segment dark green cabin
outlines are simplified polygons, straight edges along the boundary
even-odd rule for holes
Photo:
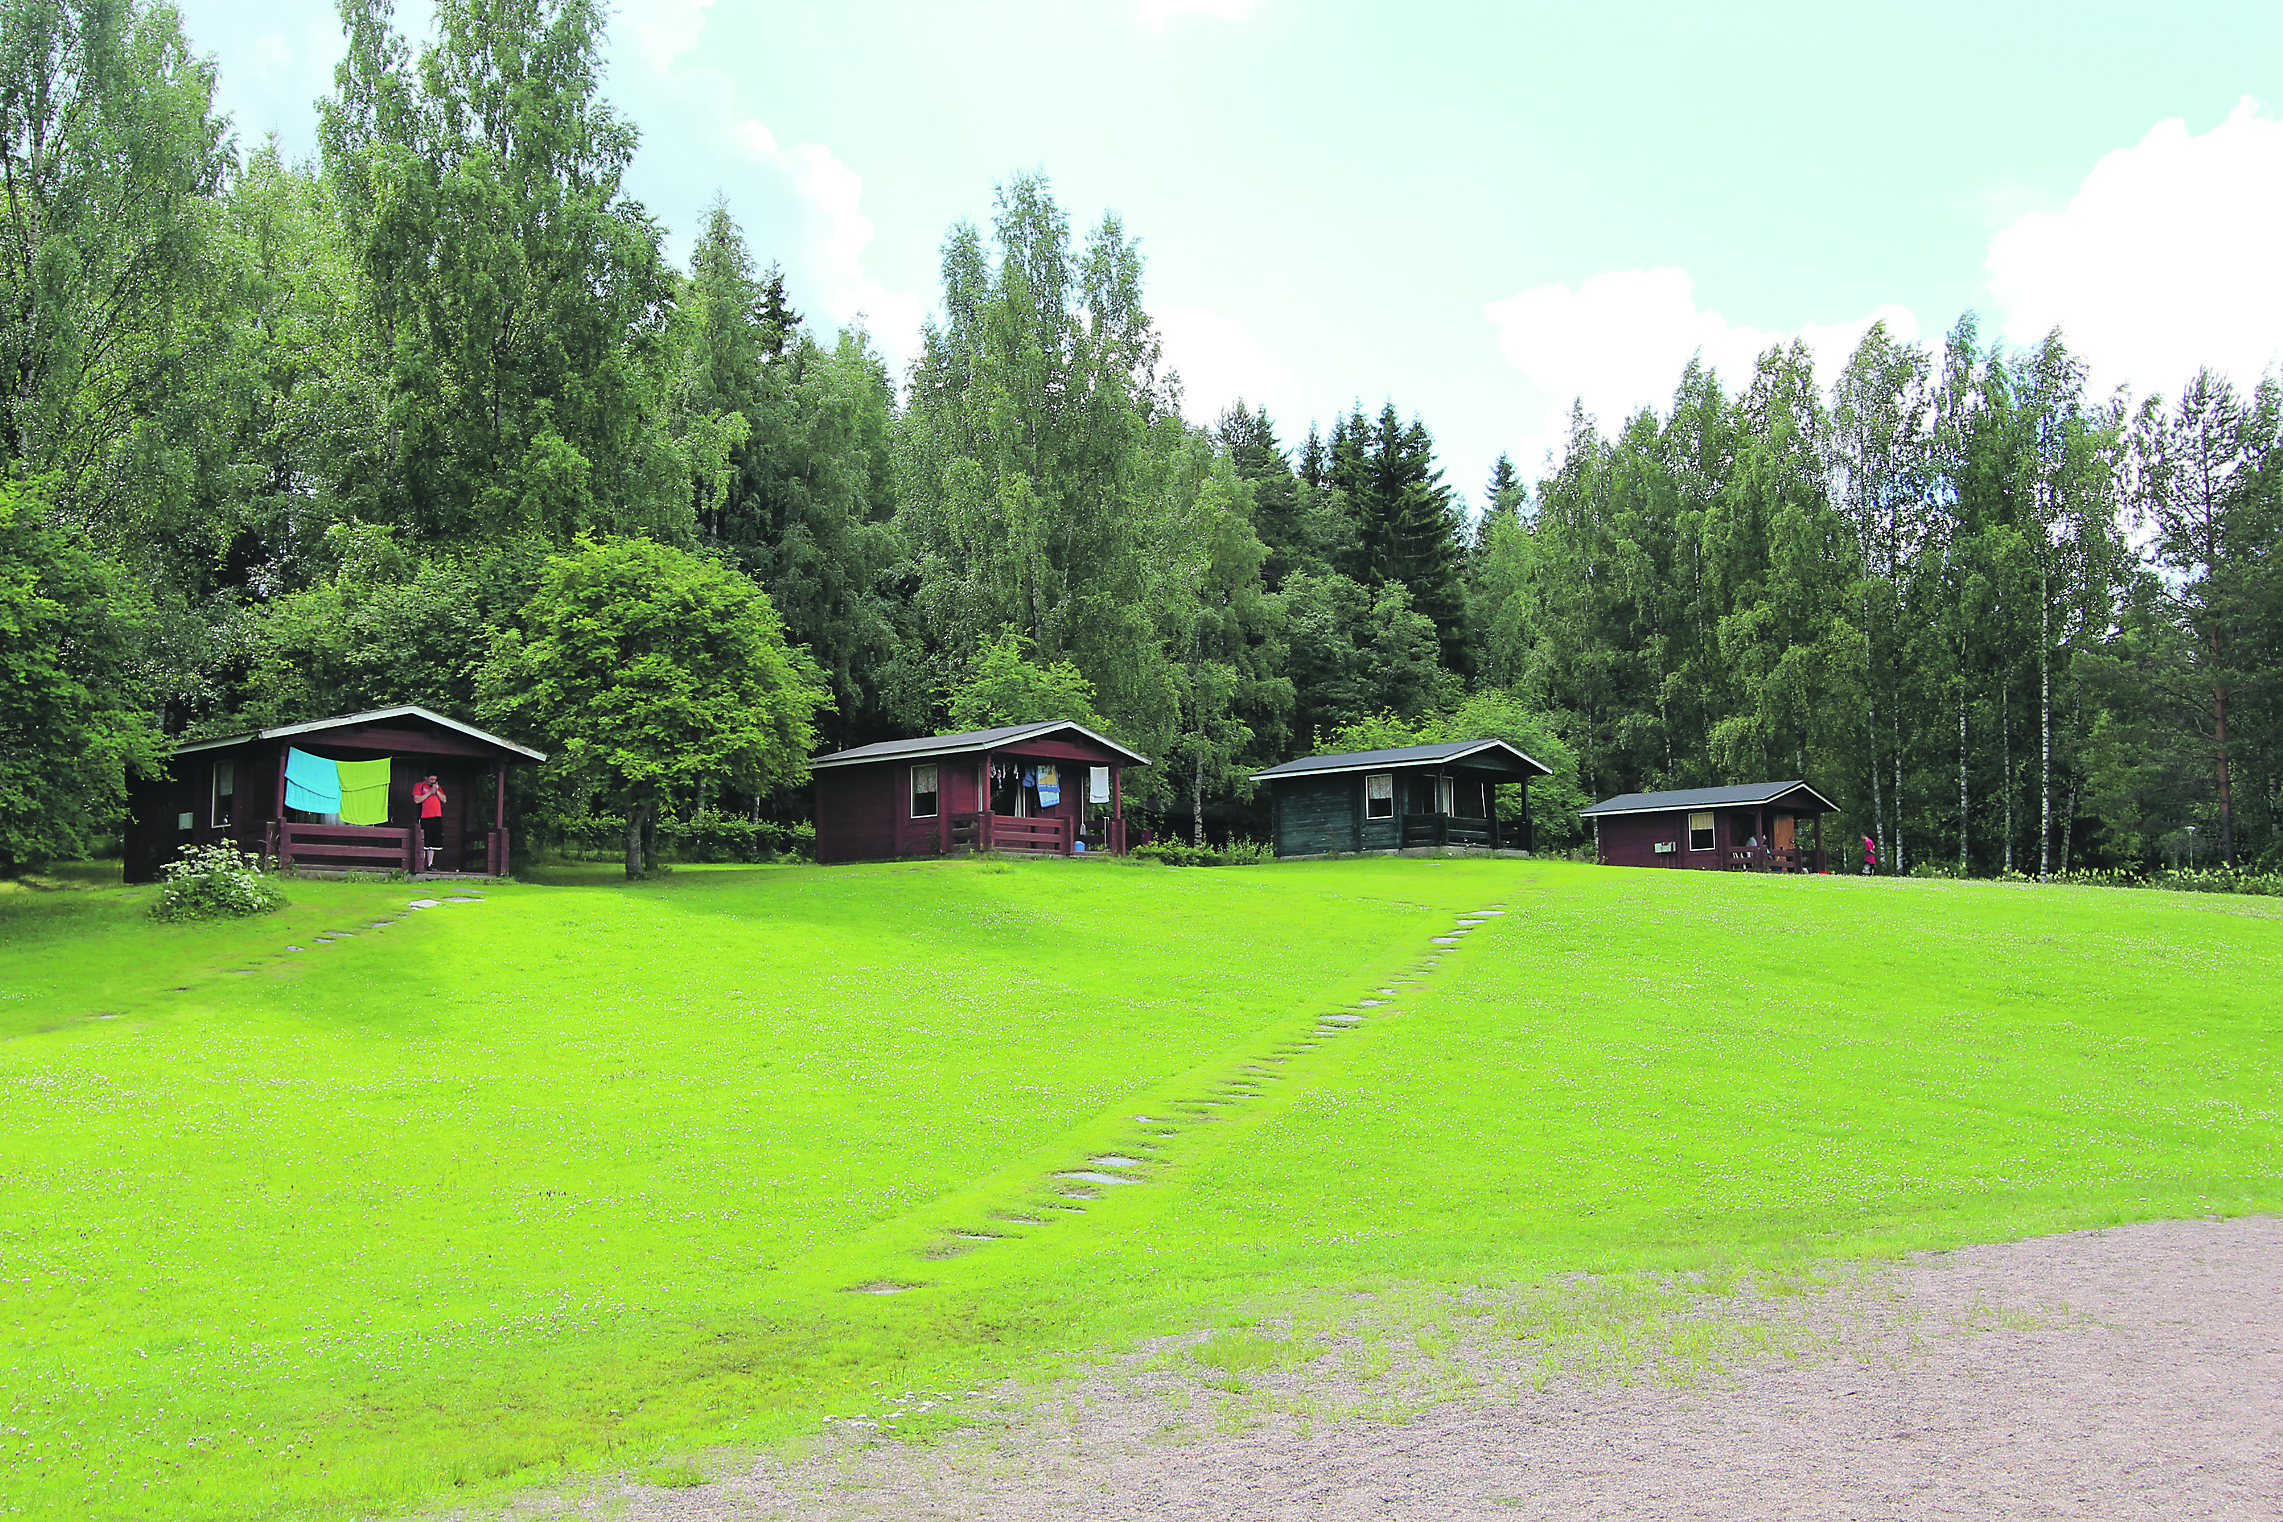
[[[1274,849],[1279,857],[1450,848],[1530,850],[1532,841],[1526,784],[1531,777],[1549,775],[1551,769],[1501,740],[1485,739],[1306,757],[1252,774],[1270,789]],[[1497,788],[1504,783],[1520,788],[1519,819],[1500,822]]]

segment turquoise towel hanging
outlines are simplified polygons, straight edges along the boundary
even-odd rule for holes
[[[342,798],[338,767],[335,761],[290,748],[287,752],[286,777],[286,805],[290,808],[318,814],[339,814]]]

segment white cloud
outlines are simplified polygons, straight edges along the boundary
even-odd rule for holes
[[[1238,322],[1212,310],[1175,305],[1153,305],[1150,312],[1162,340],[1165,363],[1181,376],[1183,410],[1192,421],[1208,424],[1216,420],[1223,409],[1241,397],[1251,404],[1261,404],[1292,380],[1292,372],[1257,343]]]
[[[2224,123],[2198,138],[2177,118],[2157,124],[2138,145],[2109,153],[2092,168],[2065,211],[2027,214],[1992,239],[1986,259],[1989,290],[2005,313],[2002,335],[2011,344],[2034,344],[2055,326],[2091,366],[2097,389],[2128,383],[2138,392],[2173,391],[2200,365],[2209,364],[2247,386],[2283,354],[2283,281],[2276,278],[2283,241],[2283,122],[2263,118],[2255,101],[2245,96]]]
[[[697,52],[713,0],[633,0],[619,14],[642,59],[700,122],[710,116],[717,143],[789,182],[802,201],[814,231],[807,248],[786,261],[815,283],[796,293],[802,306],[818,301],[835,324],[847,325],[861,318],[895,370],[917,352],[925,306],[917,295],[892,289],[868,271],[864,260],[876,229],[862,209],[862,178],[822,143],[781,144],[766,123],[738,114],[736,85],[719,69],[675,69],[676,60]]]
[[[1896,306],[1883,306],[1854,321],[1804,327],[1796,334],[1732,324],[1718,312],[1696,305],[1692,276],[1676,267],[1593,274],[1574,290],[1562,283],[1533,288],[1485,306],[1485,314],[1498,326],[1500,351],[1550,401],[1537,434],[1525,439],[1515,458],[1526,474],[1537,469],[1547,450],[1561,446],[1572,401],[1579,401],[1611,432],[1639,407],[1668,405],[1685,364],[1697,353],[1733,388],[1747,382],[1757,357],[1770,346],[1804,337],[1815,356],[1819,380],[1827,386],[1872,322],[1884,319],[1897,338],[1916,339],[1919,329],[1913,313]]]
[[[630,0],[620,7],[616,17],[626,33],[632,37],[645,60],[660,73],[667,72],[675,58],[694,49],[714,0]]]
[[[1240,18],[1265,4],[1267,0],[1136,0],[1136,9],[1143,20],[1154,26],[1161,26],[1186,15],[1201,15],[1224,19]]]
[[[873,222],[861,211],[862,179],[820,143],[782,147],[764,124],[747,118],[730,129],[730,139],[751,157],[775,169],[791,181],[820,220],[823,231],[810,250],[812,270],[824,280],[823,299],[835,322],[845,325],[861,317],[882,351],[898,368],[917,351],[925,304],[914,294],[892,290],[866,270],[863,257],[874,236]]]

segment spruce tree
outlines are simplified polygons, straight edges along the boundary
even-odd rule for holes
[[[789,342],[798,335],[803,319],[788,298],[781,266],[773,263],[761,283],[759,321],[763,337],[763,346],[772,358],[782,357]]]
[[[1300,510],[1300,487],[1263,406],[1247,411],[1241,398],[1217,422],[1217,438],[1228,452],[1237,477],[1252,487],[1254,531],[1269,553],[1263,574],[1271,590],[1280,585],[1302,557]]]

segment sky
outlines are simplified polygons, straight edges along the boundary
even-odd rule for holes
[[[1578,399],[1611,430],[1637,407],[1664,404],[1692,352],[1738,383],[1767,344],[1805,336],[1827,378],[1872,321],[1931,344],[1972,311],[1986,336],[2028,345],[2058,326],[2102,390],[2171,394],[2201,364],[2250,386],[2283,358],[2283,5],[2147,4],[1371,4],[1329,0],[833,0],[621,0],[614,11],[605,94],[643,130],[630,189],[667,228],[677,260],[718,194],[820,333],[861,319],[900,375],[938,298],[941,246],[955,221],[989,224],[994,186],[1021,170],[1044,171],[1077,230],[1114,211],[1147,258],[1146,296],[1193,418],[1206,423],[1237,398],[1266,407],[1288,446],[1357,404],[1421,417],[1435,436],[1447,480],[1474,502],[1500,452],[1536,478]],[[221,101],[246,146],[274,133],[290,158],[314,155],[315,107],[342,49],[330,0],[178,0],[194,49],[217,59]],[[424,37],[429,10],[401,4],[400,28]]]

